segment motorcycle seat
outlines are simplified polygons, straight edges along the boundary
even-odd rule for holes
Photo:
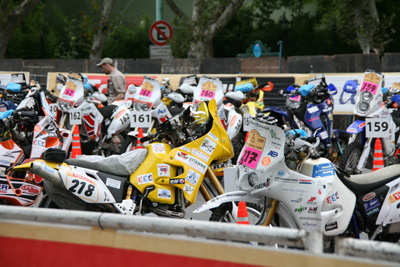
[[[75,159],[68,159],[64,161],[70,165],[91,169],[120,176],[124,176],[129,177],[144,161],[148,153],[147,149],[137,149],[124,153],[120,155],[114,155],[106,157],[94,155],[83,155],[79,156]]]
[[[114,111],[117,107],[116,105],[107,105],[109,106],[98,108],[97,108],[102,115],[104,119],[109,118],[111,117]]]
[[[358,196],[360,196],[370,192],[386,184],[387,183],[400,177],[400,164],[396,164],[371,172],[362,174],[352,175],[349,177],[342,174],[338,172],[339,177],[346,186]]]

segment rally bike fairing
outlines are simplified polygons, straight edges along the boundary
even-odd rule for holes
[[[237,187],[243,191],[227,193],[233,196],[238,195],[248,201],[252,198],[257,204],[261,204],[261,200],[265,197],[279,201],[281,211],[286,211],[287,223],[297,228],[322,232],[327,236],[343,233],[346,229],[352,216],[356,200],[355,196],[339,179],[331,162],[325,158],[307,159],[299,173],[286,167],[284,154],[285,144],[285,133],[280,127],[258,122],[251,118],[250,123],[251,130],[247,141],[239,157],[237,168]],[[204,205],[209,205],[212,201]]]
[[[46,161],[37,161],[12,168],[16,171],[22,171],[30,169],[44,178],[46,190],[54,201],[63,208],[70,208],[77,209],[88,208],[88,203],[95,204],[105,209],[110,206],[104,204],[113,204],[115,209],[120,212],[133,214],[137,210],[144,212],[155,212],[160,215],[182,217],[179,208],[178,213],[174,212],[172,206],[180,208],[194,203],[205,174],[212,161],[223,161],[233,156],[232,146],[218,117],[215,101],[211,101],[207,109],[205,103],[201,104],[200,111],[204,111],[205,126],[207,130],[202,136],[172,149],[168,144],[156,141],[151,143],[147,148],[131,151],[120,156],[113,156],[112,160],[122,162],[126,156],[132,153],[140,154],[135,159],[120,166],[136,164],[129,172],[122,172],[115,175],[105,172],[105,170],[117,172],[124,168],[113,168],[112,164],[99,164],[97,169],[101,166],[102,170],[90,169],[66,164],[59,164]],[[187,203],[183,203],[181,197],[176,196],[177,192],[185,198]],[[76,163],[85,164],[82,160],[71,160]],[[178,130],[172,129],[170,134],[176,134]]]
[[[57,104],[58,110],[57,115],[57,119],[60,123],[60,128],[72,129],[73,124],[79,125],[83,124],[83,127],[80,127],[81,141],[85,143],[91,140],[98,142],[101,137],[101,127],[103,120],[103,116],[94,104],[86,101],[85,92],[82,75],[76,73],[72,73],[67,76],[66,84],[62,87]]]

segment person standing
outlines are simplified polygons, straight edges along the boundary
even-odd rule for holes
[[[101,68],[101,70],[104,74],[109,75],[108,83],[107,86],[108,102],[110,104],[114,101],[118,100],[122,100],[125,98],[126,86],[126,81],[125,77],[115,66],[114,61],[110,58],[106,57],[101,60],[96,66]]]

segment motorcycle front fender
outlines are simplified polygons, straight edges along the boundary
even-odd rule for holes
[[[346,132],[352,134],[357,134],[363,131],[364,131],[365,127],[366,124],[364,120],[356,120],[347,128]]]
[[[200,213],[204,211],[216,208],[225,203],[239,201],[244,201],[248,203],[250,202],[253,203],[258,204],[262,203],[262,197],[258,196],[252,195],[250,193],[243,191],[232,191],[234,192],[229,192],[218,196],[208,201],[192,212],[195,213]]]

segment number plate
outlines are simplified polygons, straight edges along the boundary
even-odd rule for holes
[[[250,125],[249,121],[252,116],[251,115],[251,114],[246,113],[245,115],[244,113],[243,126],[243,131],[247,131],[246,132],[250,130]]]
[[[53,117],[55,117],[57,112],[57,103],[51,103],[50,105],[49,103],[50,111]]]
[[[150,128],[152,123],[151,111],[131,111],[130,114],[131,127],[133,128],[137,127],[146,128]]]
[[[82,113],[80,108],[75,108],[77,109],[71,109],[69,114],[70,122],[71,125],[81,125],[82,123]]]
[[[366,137],[369,138],[376,138],[374,137],[382,138],[389,137],[390,135],[390,131],[389,122],[387,118],[367,118],[366,121]]]

